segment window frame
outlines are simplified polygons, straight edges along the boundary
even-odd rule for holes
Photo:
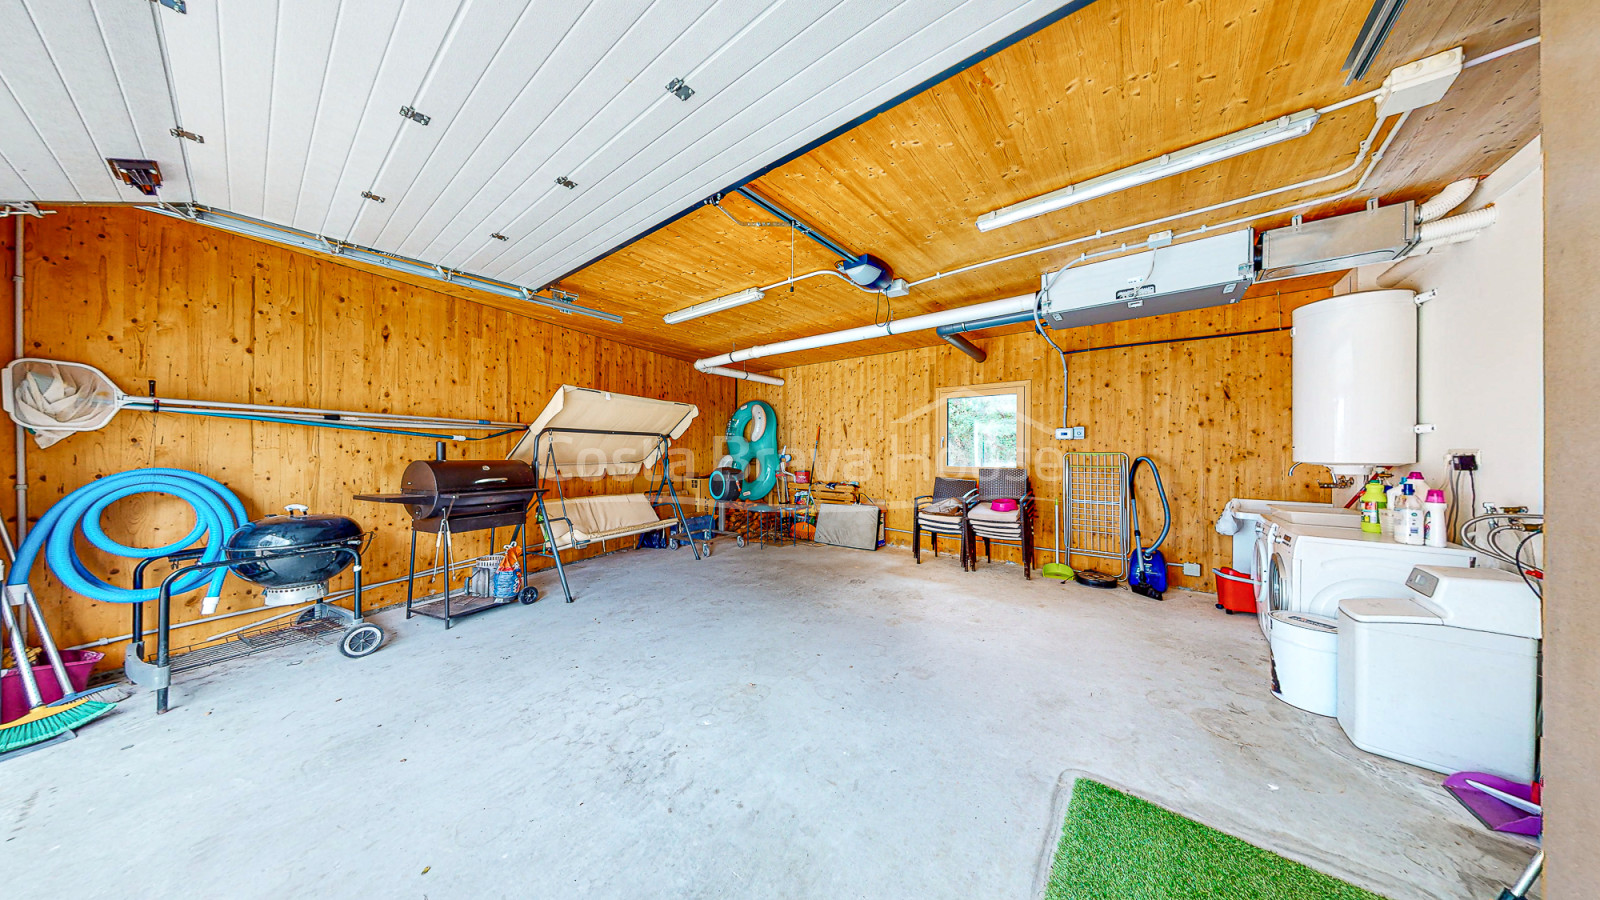
[[[935,471],[941,477],[977,478],[980,468],[948,465],[948,442],[949,400],[956,399],[1013,395],[1017,404],[1016,468],[1026,469],[1029,456],[1030,388],[1031,382],[1025,380],[945,387],[936,389],[934,406],[936,418]]]

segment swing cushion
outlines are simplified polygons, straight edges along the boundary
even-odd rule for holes
[[[676,517],[660,518],[655,507],[644,493],[600,495],[566,499],[564,513],[560,501],[546,503],[546,507],[551,517],[556,549],[565,550],[592,542],[626,537],[676,526]],[[570,530],[566,521],[558,520],[563,514],[572,521]]]

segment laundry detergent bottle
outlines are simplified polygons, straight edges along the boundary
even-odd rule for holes
[[[1425,511],[1422,499],[1416,496],[1414,485],[1409,481],[1403,484],[1395,519],[1394,536],[1398,542],[1413,545],[1422,545],[1425,540]]]
[[[1360,500],[1362,519],[1361,529],[1365,532],[1374,534],[1381,533],[1382,529],[1381,517],[1386,504],[1386,498],[1384,488],[1380,481],[1374,479],[1367,483],[1365,490]]]
[[[1426,546],[1443,547],[1447,544],[1446,533],[1447,529],[1446,514],[1447,506],[1443,489],[1429,489],[1426,499],[1424,517],[1424,538]]]

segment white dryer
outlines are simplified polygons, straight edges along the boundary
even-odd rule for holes
[[[1263,633],[1270,635],[1271,613],[1281,610],[1335,619],[1341,599],[1364,597],[1406,597],[1406,579],[1415,566],[1469,567],[1475,563],[1475,552],[1456,545],[1434,547],[1400,544],[1390,536],[1369,533],[1356,529],[1295,523],[1270,512],[1263,517],[1262,539],[1257,544],[1257,570],[1265,573],[1257,584],[1257,607]]]

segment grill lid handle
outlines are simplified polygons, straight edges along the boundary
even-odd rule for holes
[[[309,506],[302,504],[289,504],[284,507],[289,514],[291,518],[298,516],[303,516],[309,511]]]

